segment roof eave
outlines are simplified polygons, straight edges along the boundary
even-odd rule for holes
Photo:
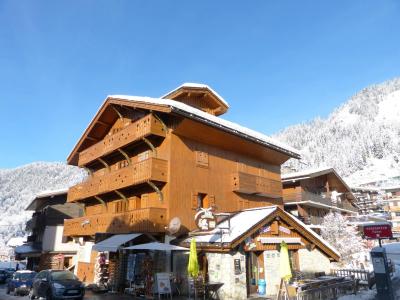
[[[289,157],[297,159],[301,159],[300,153],[296,153],[280,147],[276,145],[263,141],[254,137],[222,125],[217,123],[210,120],[205,119],[200,116],[189,113],[176,107],[171,106],[172,111],[178,114],[191,119],[202,122],[224,131],[241,137],[256,143],[267,147],[282,153],[289,156]]]

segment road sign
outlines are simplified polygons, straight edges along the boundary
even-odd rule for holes
[[[374,225],[367,225],[363,227],[364,234],[365,238],[370,239],[381,239],[392,238],[392,234],[391,225],[389,224],[376,224]]]

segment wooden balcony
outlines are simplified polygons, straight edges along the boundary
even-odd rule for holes
[[[165,137],[166,133],[161,122],[151,114],[150,114],[127,126],[121,130],[111,135],[107,135],[103,140],[93,145],[79,153],[78,166],[84,166],[90,163],[115,151],[120,148],[128,145],[147,137],[151,135]]]
[[[107,193],[118,189],[122,189],[131,186],[140,184],[148,181],[167,182],[168,165],[166,160],[155,158],[148,158],[148,159],[114,171],[106,172],[102,175],[97,177],[89,177],[88,180],[80,184],[74,186],[69,189],[67,197],[67,202],[77,201]]]
[[[111,233],[116,234],[120,233],[141,232],[164,232],[167,224],[166,215],[166,208],[144,208],[118,214],[102,214],[64,220],[64,236],[83,236],[94,235],[97,233]]]
[[[282,185],[281,181],[278,181],[263,177],[241,172],[238,172],[232,175],[232,188],[234,192],[249,194],[254,194],[268,197],[277,198],[282,197]]]

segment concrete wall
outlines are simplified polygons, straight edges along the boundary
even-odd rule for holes
[[[207,253],[208,265],[209,280],[215,282],[220,282],[224,283],[224,284],[219,291],[219,295],[221,300],[228,299],[247,299],[246,276],[246,264],[245,255],[239,252],[233,252],[231,253],[222,254],[220,253]],[[236,275],[235,276],[234,260],[236,259],[240,259],[241,273]]]
[[[324,272],[329,275],[331,268],[329,258],[323,254],[317,249],[315,248],[314,250],[310,251],[306,249],[299,249],[298,253],[299,255],[299,263],[300,271],[303,272],[315,273],[316,272]]]

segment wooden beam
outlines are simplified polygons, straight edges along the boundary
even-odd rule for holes
[[[122,200],[126,203],[128,203],[128,200],[124,194],[118,190],[114,190],[114,191],[117,195],[121,197]]]
[[[95,122],[101,125],[106,126],[112,126],[112,124],[98,120],[95,121]]]
[[[119,148],[118,150],[125,158],[128,162],[129,165],[131,165],[131,159],[127,153],[121,149]]]
[[[97,142],[100,140],[98,139],[90,136],[86,136],[87,139],[93,141]]]
[[[148,185],[153,188],[154,191],[158,194],[160,202],[163,202],[163,195],[161,191],[153,182],[149,181],[147,181]]]
[[[114,105],[111,106],[112,108],[117,114],[120,119],[123,120],[123,116],[122,115]]]
[[[153,153],[153,157],[155,157],[156,159],[157,155],[157,150],[154,146],[147,138],[143,137],[142,139],[151,149]]]
[[[103,160],[103,159],[99,157],[100,158],[97,158],[100,162],[101,163],[106,167],[108,171],[110,171],[110,167],[107,162]]]

